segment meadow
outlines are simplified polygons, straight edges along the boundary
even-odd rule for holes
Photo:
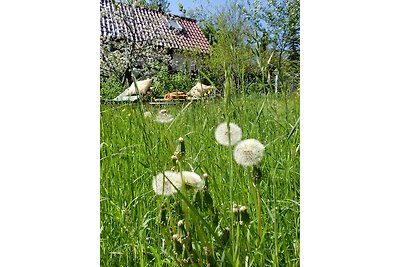
[[[101,141],[100,150],[101,171],[100,186],[100,253],[102,266],[300,266],[300,134],[299,125],[300,111],[298,94],[279,94],[241,96],[233,97],[228,109],[222,99],[210,99],[194,102],[188,102],[162,107],[135,104],[101,105],[100,128]],[[216,127],[228,119],[242,129],[242,139],[255,138],[265,146],[265,155],[256,168],[241,166],[235,162],[232,155],[233,147],[217,144],[215,137]],[[179,172],[183,170],[194,172],[201,176],[206,185],[205,189],[197,191],[187,187],[170,196],[157,195],[152,186],[155,175],[173,169]],[[159,109],[166,109],[175,119],[169,123],[159,123],[154,120]],[[182,149],[178,140],[181,136],[184,141],[184,151],[180,155],[178,163],[170,159],[174,152]],[[144,112],[152,112],[150,117],[144,116]]]

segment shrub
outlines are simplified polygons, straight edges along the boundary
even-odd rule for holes
[[[162,66],[158,72],[155,76],[155,80],[153,86],[152,96],[154,97],[156,96],[160,97],[169,92],[178,91],[188,92],[194,84],[194,80],[190,78],[190,76],[181,71],[174,73],[169,73],[167,66]]]
[[[111,75],[109,78],[100,82],[100,94],[103,100],[104,99],[112,99],[122,93],[125,88],[124,87],[119,78],[115,75]]]

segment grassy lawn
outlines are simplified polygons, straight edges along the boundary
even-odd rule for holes
[[[243,139],[255,138],[265,145],[265,155],[258,168],[261,172],[260,182],[254,186],[254,167],[244,167],[233,161],[232,148],[218,144],[214,136],[216,127],[226,120],[223,100],[209,100],[164,107],[175,119],[170,123],[161,124],[154,120],[159,107],[145,105],[143,110],[137,105],[101,105],[101,181],[101,248],[101,266],[208,266],[276,266],[300,266],[300,181],[299,177],[300,135],[298,126],[299,116],[299,96],[252,95],[234,98],[229,108],[230,121],[242,128]],[[185,153],[176,169],[192,171],[201,176],[207,174],[207,192],[185,189],[171,196],[160,196],[153,191],[152,180],[159,173],[171,169],[174,165],[171,159],[179,143],[178,137],[184,137]],[[235,212],[232,208],[233,202],[239,207],[245,206],[248,212]],[[144,110],[152,112],[152,117],[143,117]]]

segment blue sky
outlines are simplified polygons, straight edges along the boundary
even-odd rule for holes
[[[178,8],[179,3],[182,3],[183,7],[187,10],[192,9],[198,4],[203,4],[203,6],[205,6],[209,5],[207,2],[207,0],[171,0],[169,8],[173,14],[177,15],[181,15]],[[225,4],[225,0],[211,0],[210,2],[212,6],[220,6]]]

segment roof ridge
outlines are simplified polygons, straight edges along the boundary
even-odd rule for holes
[[[159,39],[160,45],[167,48],[176,49],[190,50],[197,47],[203,52],[207,52],[209,48],[209,44],[204,34],[195,19],[187,18],[169,13],[131,5],[126,3],[116,2],[112,4],[113,0],[100,0],[100,9],[101,13],[100,26],[100,35],[107,39],[126,39],[138,42],[153,40],[155,36]],[[175,31],[173,25],[174,23],[167,20],[179,20],[179,25],[184,31]]]
[[[193,21],[197,23],[197,20],[192,18],[182,16],[167,12],[161,11],[159,11],[145,7],[138,6],[134,6],[128,3],[118,2],[115,3],[118,5],[119,5],[134,9],[140,9],[147,10],[151,12],[158,13],[168,16],[178,17],[182,19]],[[101,1],[108,2],[111,4],[112,4],[112,0],[99,0]]]

